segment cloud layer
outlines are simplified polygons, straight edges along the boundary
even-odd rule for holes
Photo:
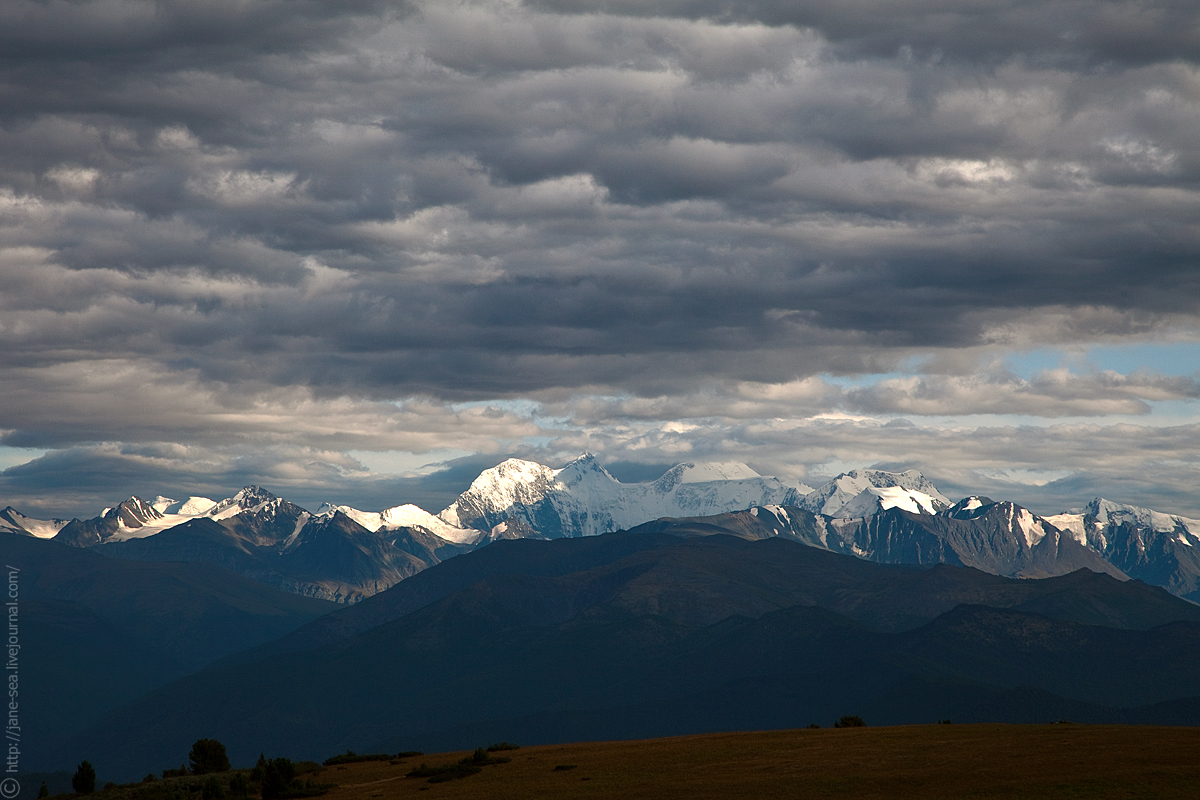
[[[40,2],[13,0],[0,14],[0,445],[53,451],[0,477],[0,492],[33,508],[146,490],[137,478],[210,491],[252,479],[312,496],[339,490],[370,500],[421,487],[371,472],[351,451],[551,456],[586,446],[613,459],[665,464],[681,453],[718,452],[798,476],[836,464],[919,463],[965,486],[979,474],[1066,475],[1102,490],[1136,473],[1139,491],[1194,512],[1195,502],[1146,459],[1195,470],[1194,456],[1146,453],[1162,402],[1195,408],[1197,364],[1168,375],[1094,368],[1014,374],[1004,357],[1034,348],[1200,339],[1200,13],[1193,2],[730,2],[726,0],[344,3],[270,0]],[[1061,445],[1035,459],[1001,446],[1009,429]],[[1070,437],[1115,448],[1101,457],[1068,457]],[[829,414],[870,418],[846,428]]]

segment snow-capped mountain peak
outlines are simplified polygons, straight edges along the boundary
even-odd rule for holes
[[[1115,547],[1119,549],[1131,547],[1135,550],[1143,550],[1149,545],[1168,549],[1172,542],[1188,547],[1200,546],[1200,520],[1168,514],[1137,506],[1115,502],[1097,497],[1083,508],[1048,517],[1048,521],[1060,529],[1070,533],[1077,541],[1109,555]]]
[[[554,472],[554,478],[557,483],[570,487],[586,481],[595,480],[611,483],[619,483],[601,464],[592,453],[585,453],[567,464],[562,468]]]
[[[1099,525],[1119,525],[1124,522],[1128,522],[1149,528],[1154,531],[1163,533],[1172,532],[1181,527],[1188,529],[1195,528],[1200,530],[1200,521],[1126,504],[1118,503],[1100,498],[1095,498],[1084,510],[1083,517],[1092,519]]]
[[[444,522],[459,528],[476,527],[466,521],[497,514],[514,505],[529,505],[541,501],[552,486],[558,471],[539,463],[512,458],[481,473],[458,499],[438,515]]]
[[[219,520],[234,516],[243,512],[259,510],[266,506],[280,503],[281,499],[272,493],[258,486],[252,485],[243,488],[234,495],[217,503],[207,510],[204,515]]]
[[[945,506],[925,492],[896,486],[888,487],[869,486],[838,509],[837,518],[857,518],[866,517],[887,509],[896,508],[912,513],[934,515]]]
[[[413,504],[405,504],[384,510],[381,515],[383,526],[388,528],[421,527],[442,538],[458,544],[472,543],[482,535],[482,531],[450,525],[440,518]]]
[[[336,512],[341,512],[369,531],[375,532],[392,529],[419,527],[445,540],[459,544],[472,543],[484,535],[483,531],[457,527],[413,504],[406,504],[386,509],[381,512],[367,512],[347,506],[324,503],[314,516],[319,518],[332,517]]]
[[[38,538],[52,539],[70,521],[57,519],[47,520],[38,519],[26,516],[11,506],[9,506],[0,511],[0,531],[11,531],[17,533],[26,533]]]
[[[136,496],[133,496],[105,512],[104,518],[115,520],[120,528],[135,529],[162,518],[163,514],[152,505]]]
[[[326,502],[321,505],[313,516],[319,519],[330,518],[340,512],[368,530],[374,532],[384,525],[380,513],[363,511],[347,505],[339,505]]]
[[[987,512],[985,510],[996,503],[989,498],[975,495],[964,498],[940,513],[955,519],[968,520],[976,518]]]
[[[439,515],[443,521],[456,527],[495,531],[503,522],[507,526],[500,531],[527,530],[549,538],[592,535],[634,526],[663,516],[697,516],[741,510],[757,505],[797,503],[809,487],[790,486],[774,478],[762,477],[742,463],[689,463],[677,465],[651,483],[623,483],[615,479],[591,454],[585,454],[557,470],[540,464],[512,459],[484,473],[450,506]]]
[[[890,507],[899,507],[918,513],[933,514],[951,505],[950,501],[916,469],[897,473],[875,470],[854,470],[841,474],[807,495],[800,506],[816,513],[835,518],[855,518],[868,515]]]
[[[151,505],[160,513],[164,515],[179,515],[191,517],[204,515],[216,505],[216,501],[205,497],[193,496],[181,501],[159,495]]]

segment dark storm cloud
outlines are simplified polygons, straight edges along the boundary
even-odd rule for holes
[[[903,47],[920,50],[938,58],[948,55],[975,61],[1001,61],[1017,53],[1052,60],[1137,63],[1200,57],[1200,31],[1196,26],[1196,6],[1186,0],[1107,2],[1088,0],[1009,0],[978,2],[958,0],[804,0],[666,0],[649,4],[637,0],[534,0],[535,7],[578,13],[602,12],[626,15],[665,16],[812,27],[853,53],[890,57]]]
[[[1144,415],[1156,402],[1195,398],[1195,383],[1146,374],[1015,377],[989,365],[1009,350],[1196,336],[1200,280],[1200,12],[1188,2],[735,2],[335,3],[229,0],[214,2],[18,2],[0,8],[0,443],[17,446],[109,449],[174,442],[208,454],[262,443],[303,481],[346,487],[364,475],[345,450],[533,452],[539,447],[607,449],[632,463],[664,463],[678,454],[666,421],[801,418],[837,409],[874,414]],[[904,372],[917,359],[923,374],[847,390],[815,376]],[[195,479],[212,487],[271,470],[233,468],[227,452]],[[549,424],[506,409],[447,405],[518,398],[542,402]]]
[[[314,512],[326,501],[367,509],[380,509],[411,502],[436,513],[450,504],[482,470],[495,466],[504,457],[478,456],[457,459],[429,474],[403,476],[374,474],[342,453],[291,447],[226,447],[209,450],[170,444],[145,445],[95,445],[62,449],[0,472],[0,488],[6,504],[14,504],[28,516],[39,518],[90,518],[134,494],[152,502],[159,495],[181,500],[194,495],[219,500],[230,496],[246,485],[259,485]]]

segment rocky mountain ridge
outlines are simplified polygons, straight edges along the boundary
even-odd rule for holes
[[[1133,577],[1200,601],[1200,521],[1097,498],[1081,510],[1043,518],[1012,502],[972,496],[954,503],[918,471],[852,470],[815,489],[762,476],[740,463],[682,463],[650,482],[626,484],[615,479],[592,455],[586,454],[559,469],[513,458],[485,471],[449,506],[436,516],[410,503],[375,512],[326,503],[314,514],[255,485],[221,501],[193,497],[181,502],[160,496],[151,504],[135,496],[89,520],[35,521],[10,508],[0,513],[0,531],[49,538],[78,547],[100,547],[106,554],[138,560],[198,560],[214,562],[275,587],[323,599],[354,603],[446,559],[501,539],[551,539],[590,536],[620,529],[666,530],[679,534],[725,532],[753,539],[781,536],[823,549],[881,563],[964,565],[1011,577],[1046,577],[1085,568],[1123,579]]]

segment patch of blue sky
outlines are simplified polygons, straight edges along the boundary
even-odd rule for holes
[[[915,415],[910,413],[874,414],[870,416],[881,421],[905,419],[923,427],[947,429],[962,428],[1025,427],[1047,427],[1061,425],[1105,425],[1119,422],[1150,427],[1169,427],[1200,422],[1200,400],[1174,400],[1170,401],[1146,401],[1151,411],[1145,414],[1068,416],[1040,416],[1020,414],[993,414]]]
[[[0,446],[0,471],[13,467],[28,463],[47,454],[49,450],[41,449]]]
[[[850,389],[859,388],[869,386],[881,381],[896,378],[907,377],[922,373],[926,364],[930,362],[931,356],[927,355],[914,355],[905,359],[895,366],[894,370],[884,373],[873,373],[853,375],[836,375],[829,373],[823,373],[818,376],[828,383]]]
[[[1076,372],[1091,370],[1110,370],[1126,375],[1139,369],[1170,376],[1192,376],[1200,374],[1200,342],[1165,342],[1161,343],[1135,343],[1112,345],[1094,345],[1079,349],[1050,347],[1009,354],[1006,360],[1009,367],[1015,374],[1028,378],[1043,370],[1067,367]]]
[[[980,469],[974,470],[977,474],[989,479],[1017,485],[1043,486],[1049,483],[1072,476],[1074,472],[1067,470],[1038,470],[1007,468],[998,468],[996,469]]]
[[[846,376],[832,375],[828,373],[822,373],[819,377],[827,383],[847,389],[854,389],[868,387],[880,382],[891,379],[907,377],[911,377],[915,372],[904,372],[892,371],[894,372]]]
[[[530,399],[522,398],[511,399],[474,401],[451,404],[450,409],[457,411],[478,408],[494,408],[508,412],[518,416],[527,417],[535,417],[541,409],[541,403]]]
[[[426,474],[440,470],[447,461],[473,454],[469,451],[448,448],[428,452],[416,453],[401,451],[374,451],[352,450],[347,453],[359,461],[372,472],[383,474],[402,475]]]

